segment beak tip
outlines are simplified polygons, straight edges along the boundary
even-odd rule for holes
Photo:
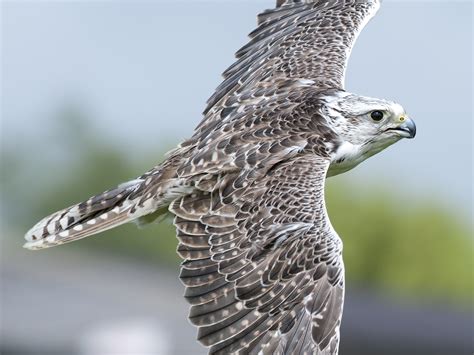
[[[416,137],[417,130],[415,122],[411,119],[409,118],[399,127],[402,129],[408,133],[409,133],[409,136],[406,138],[412,139]]]

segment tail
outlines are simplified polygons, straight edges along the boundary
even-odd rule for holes
[[[137,191],[143,183],[143,179],[138,179],[120,185],[116,188],[95,196],[81,203],[55,213],[45,218],[36,224],[25,236],[26,242],[24,247],[28,249],[35,250],[46,248],[74,241],[115,227],[131,221],[149,212],[142,209],[135,211],[134,207],[136,199],[129,199],[130,195]]]

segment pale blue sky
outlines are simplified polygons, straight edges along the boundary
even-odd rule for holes
[[[199,122],[206,100],[220,81],[220,73],[233,62],[233,53],[246,42],[246,36],[255,26],[255,17],[258,12],[273,5],[274,1],[182,1],[73,1],[2,2],[2,99],[2,140],[8,150],[15,146],[39,159],[49,143],[48,132],[52,119],[65,102],[75,102],[82,105],[100,131],[123,145],[125,140],[131,155],[156,148],[158,141],[177,142],[190,135],[195,125]],[[386,0],[379,13],[361,35],[351,58],[347,78],[347,89],[352,92],[394,100],[401,103],[419,126],[416,140],[402,142],[368,161],[341,179],[354,179],[363,184],[376,184],[395,191],[404,202],[420,197],[427,197],[470,214],[472,188],[472,2],[399,2]]]

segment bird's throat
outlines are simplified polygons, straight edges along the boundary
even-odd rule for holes
[[[329,177],[341,174],[348,171],[352,169],[371,156],[364,150],[362,145],[357,145],[350,143],[346,141],[341,144],[336,150],[331,162],[327,175]]]

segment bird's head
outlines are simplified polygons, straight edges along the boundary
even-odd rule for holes
[[[416,124],[409,118],[401,105],[390,101],[365,97],[347,93],[341,93],[324,100],[325,104],[323,108],[323,113],[331,127],[339,139],[339,143],[336,147],[329,173],[329,175],[336,175],[351,169],[366,159],[388,147],[403,138],[414,138],[416,134]]]

